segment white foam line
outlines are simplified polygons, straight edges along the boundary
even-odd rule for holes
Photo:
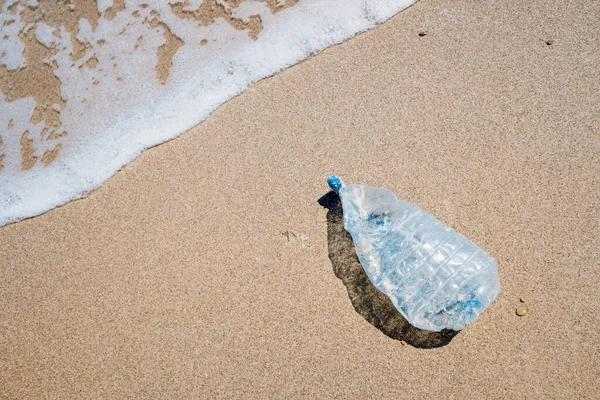
[[[34,124],[28,123],[36,103],[31,97],[9,103],[0,95],[0,135],[3,139],[4,168],[0,173],[0,226],[40,214],[81,196],[99,186],[148,147],[173,139],[202,121],[219,106],[259,80],[272,75],[330,46],[341,42],[382,22],[412,4],[416,0],[301,0],[298,4],[273,15],[262,2],[251,2],[233,10],[235,16],[247,21],[250,15],[260,13],[264,27],[255,41],[248,37],[248,31],[235,30],[224,19],[218,19],[211,26],[200,26],[197,21],[178,18],[164,2],[126,1],[127,9],[119,12],[113,20],[101,18],[95,31],[86,20],[81,21],[78,38],[93,44],[73,67],[68,55],[72,50],[69,34],[63,27],[52,36],[50,26],[38,27],[38,35],[48,44],[52,41],[61,50],[54,59],[59,64],[53,73],[61,79],[62,96],[67,102],[61,113],[62,128],[69,134],[59,140],[49,141],[39,137],[44,123]],[[156,50],[164,41],[164,28],[159,26],[152,29],[142,20],[153,8],[159,12],[160,18],[184,43],[173,57],[173,64],[165,86],[159,82],[154,68],[157,62]],[[45,169],[39,161],[29,171],[21,171],[20,138],[25,129],[29,130],[38,157],[58,143],[62,145],[58,158]],[[88,68],[84,63],[94,56],[98,61],[95,68]],[[149,8],[138,8],[138,3],[151,3]],[[130,15],[136,9],[141,15],[135,18]],[[99,9],[105,10],[108,6],[103,1]],[[98,40],[105,40],[106,44],[97,46]],[[8,129],[10,119],[13,126]]]

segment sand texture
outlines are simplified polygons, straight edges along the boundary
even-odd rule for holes
[[[386,23],[260,83],[218,109],[206,121],[175,140],[149,150],[90,195],[38,217],[0,228],[0,399],[34,399],[107,398],[113,399],[208,398],[597,398],[600,388],[600,249],[600,5],[597,1],[518,0],[471,2],[422,0]],[[364,183],[393,190],[399,197],[418,205],[478,244],[498,261],[503,293],[481,317],[458,335],[427,334],[410,327],[365,277],[341,223],[341,212],[324,179],[333,172],[349,183]],[[526,316],[516,316],[517,306],[526,309]]]

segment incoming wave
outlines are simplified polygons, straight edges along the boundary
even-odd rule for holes
[[[73,0],[68,2],[53,0],[0,0],[0,226],[42,213],[79,197],[96,188],[145,149],[176,137],[203,120],[216,108],[254,83],[328,47],[376,25],[412,4],[415,0],[196,0],[174,1],[125,0]]]

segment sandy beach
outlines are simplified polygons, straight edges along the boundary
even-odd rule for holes
[[[519,0],[475,2],[421,0],[385,23],[260,82],[220,107],[206,120],[178,138],[148,150],[88,196],[34,218],[0,227],[0,399],[114,398],[120,399],[235,398],[475,398],[593,399],[600,393],[600,5],[595,1]],[[366,280],[341,221],[341,212],[325,181],[333,172],[349,183],[362,183],[387,188],[432,214],[474,242],[497,260],[502,289],[498,298],[477,321],[456,335],[429,334],[410,327],[379,292]],[[516,307],[526,307],[526,316],[516,316]]]

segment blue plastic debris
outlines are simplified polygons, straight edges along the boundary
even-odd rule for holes
[[[494,259],[472,242],[415,205],[399,200],[391,191],[364,185],[344,185],[339,177],[331,176],[327,180],[330,187],[339,194],[342,202],[345,229],[352,235],[358,258],[374,286],[388,296],[400,313],[415,327],[438,332],[444,329],[460,330],[473,321],[493,302],[500,292],[500,286],[497,265]]]

